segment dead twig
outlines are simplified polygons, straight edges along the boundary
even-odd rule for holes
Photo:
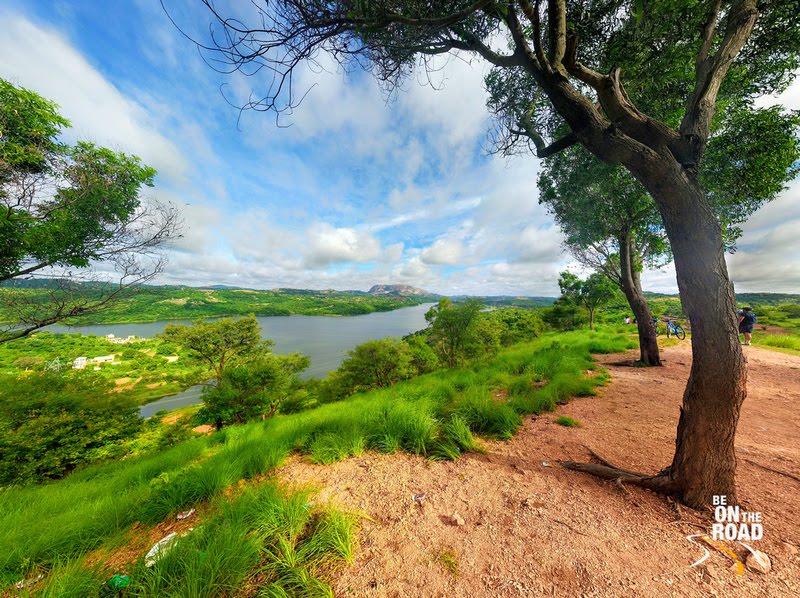
[[[562,525],[566,527],[575,533],[587,537],[592,537],[590,535],[580,531],[574,528],[574,527],[567,523],[558,519],[552,518],[551,520]]]

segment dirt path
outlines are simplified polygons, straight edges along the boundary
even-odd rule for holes
[[[518,435],[508,443],[487,443],[487,455],[469,455],[456,462],[435,463],[408,455],[367,455],[331,465],[315,466],[295,458],[279,472],[286,479],[320,487],[320,499],[366,514],[355,564],[342,570],[335,590],[342,596],[749,596],[800,596],[800,518],[796,515],[800,482],[751,463],[800,476],[800,357],[748,347],[750,396],[745,404],[738,435],[740,501],[746,508],[763,512],[765,539],[754,544],[772,558],[773,571],[766,575],[749,572],[738,578],[729,559],[715,551],[702,567],[689,568],[704,552],[684,537],[707,529],[711,519],[686,510],[680,512],[663,499],[638,488],[627,489],[577,473],[543,465],[560,460],[588,460],[585,444],[620,466],[650,473],[670,463],[683,386],[690,370],[689,343],[665,349],[665,368],[641,369],[618,364],[631,356],[607,356],[600,359],[614,380],[598,397],[575,400],[557,413],[581,420],[583,428],[567,428],[553,424],[553,415],[529,418]],[[425,494],[420,502],[411,496]]]

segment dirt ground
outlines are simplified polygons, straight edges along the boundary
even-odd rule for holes
[[[683,386],[689,374],[690,348],[688,341],[664,350],[665,368],[642,369],[625,364],[636,356],[606,355],[599,359],[612,375],[612,382],[596,397],[576,399],[553,414],[528,418],[519,434],[509,442],[486,442],[486,455],[468,455],[456,462],[434,462],[404,454],[386,456],[370,454],[319,467],[294,457],[279,473],[288,482],[309,483],[321,489],[317,499],[364,515],[355,564],[342,569],[335,586],[339,596],[571,596],[768,596],[800,596],[800,518],[797,514],[800,468],[800,357],[749,347],[749,396],[744,406],[737,439],[739,497],[743,508],[763,513],[764,539],[749,543],[771,557],[772,572],[735,574],[732,559],[715,550],[701,566],[690,567],[705,551],[685,537],[710,531],[711,516],[676,507],[667,500],[642,489],[626,488],[558,467],[557,460],[589,461],[586,445],[619,466],[636,471],[654,472],[670,463]],[[582,428],[565,428],[552,422],[560,414],[582,421]]]

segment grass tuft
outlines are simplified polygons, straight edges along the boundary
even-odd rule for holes
[[[553,422],[557,424],[566,427],[582,427],[582,423],[580,421],[567,416],[558,416]]]
[[[449,573],[455,577],[458,577],[460,572],[459,570],[458,557],[457,552],[451,548],[447,548],[445,549],[434,553],[435,560]]]

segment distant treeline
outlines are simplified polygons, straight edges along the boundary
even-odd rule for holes
[[[485,297],[468,297],[480,299],[485,306],[494,308],[501,307],[514,307],[526,309],[549,307],[553,305],[556,300],[554,297],[550,297],[498,296],[489,296]],[[467,299],[467,296],[453,298],[457,302]]]
[[[774,306],[784,304],[800,304],[800,294],[772,293],[743,293],[735,295],[738,304],[750,304],[768,306]]]

